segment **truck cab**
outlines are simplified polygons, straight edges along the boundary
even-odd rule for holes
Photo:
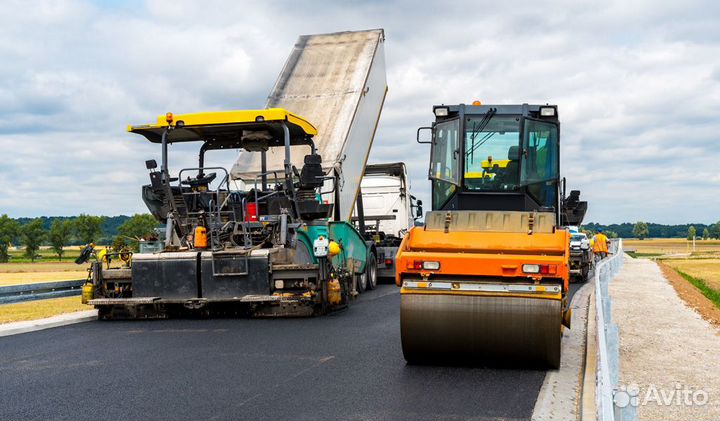
[[[406,165],[400,161],[395,163],[385,163],[367,164],[361,183],[361,192],[352,218],[358,229],[365,233],[366,239],[373,242],[376,248],[378,269],[377,274],[379,278],[395,278],[395,256],[402,239],[411,227],[415,226],[415,221],[422,217],[422,202],[409,193],[410,188]],[[364,224],[360,224],[359,210],[363,213]]]

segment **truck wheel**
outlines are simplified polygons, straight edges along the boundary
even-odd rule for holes
[[[366,288],[369,290],[374,290],[377,286],[377,261],[375,256],[373,253],[369,253],[366,265],[365,273],[366,283]]]
[[[361,293],[366,290],[367,286],[367,275],[364,271],[362,274],[356,275],[356,284],[357,282],[356,288],[358,293]]]

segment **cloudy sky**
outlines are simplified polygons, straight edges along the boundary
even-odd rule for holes
[[[562,170],[572,188],[580,189],[591,206],[586,220],[607,223],[642,220],[664,223],[716,222],[720,214],[720,1],[596,1],[568,0],[535,2],[460,0],[419,3],[414,1],[271,1],[260,2],[174,1],[62,1],[48,2],[0,1],[0,211],[15,217],[87,213],[111,215],[144,212],[139,186],[147,181],[144,160],[158,156],[159,149],[124,131],[127,124],[151,122],[158,114],[261,107],[298,35],[384,27],[389,91],[370,161],[404,161],[409,165],[414,193],[426,200],[430,194],[426,174],[428,151],[414,143],[415,129],[432,121],[432,104],[482,101],[486,103],[558,103],[562,125]],[[228,156],[223,165],[231,165],[234,157]]]

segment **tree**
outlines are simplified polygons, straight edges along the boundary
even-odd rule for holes
[[[74,221],[74,231],[78,238],[85,244],[93,243],[99,238],[102,232],[101,227],[103,221],[103,217],[97,216],[92,216],[84,214],[80,214]]]
[[[8,262],[10,257],[8,251],[9,247],[16,239],[19,233],[19,226],[17,222],[11,218],[9,218],[7,214],[3,214],[0,218],[0,263]]]
[[[633,235],[637,238],[641,240],[642,240],[648,236],[649,232],[648,226],[646,222],[637,221],[633,229]]]
[[[118,228],[119,235],[129,239],[133,249],[137,251],[139,246],[139,240],[154,238],[156,235],[154,230],[158,225],[157,221],[151,214],[135,214]]]
[[[688,240],[692,240],[695,238],[696,234],[696,228],[693,226],[688,227],[687,238]]]
[[[618,234],[614,231],[609,231],[609,230],[604,232],[605,234],[608,238],[618,238]]]
[[[119,252],[128,245],[124,237],[123,237],[119,235],[115,237],[114,237],[113,241],[111,245],[111,249],[115,252]]]
[[[704,240],[706,240],[710,238],[710,230],[709,232],[708,228],[704,228],[702,236],[703,241]]]
[[[62,256],[64,253],[64,247],[69,241],[72,231],[73,226],[71,222],[67,220],[63,221],[56,218],[52,223],[49,232],[49,240],[53,250],[58,256],[59,260],[62,260]]]
[[[30,258],[32,262],[34,262],[38,251],[41,244],[44,240],[47,234],[44,228],[42,219],[38,218],[21,227],[21,232],[22,242],[25,246],[25,256]]]
[[[718,223],[714,224],[709,227],[709,231],[710,237],[715,238],[720,238],[720,220]]]

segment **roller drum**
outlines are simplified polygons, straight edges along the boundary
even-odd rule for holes
[[[542,366],[556,368],[560,365],[561,320],[561,301],[554,299],[450,294],[429,294],[403,293],[401,299],[401,338],[404,357],[410,363],[457,364],[479,365],[494,364],[516,366]]]

